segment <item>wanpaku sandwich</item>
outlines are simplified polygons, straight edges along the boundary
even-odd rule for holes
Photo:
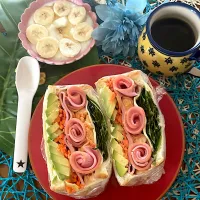
[[[146,184],[150,184],[160,179],[164,171],[165,154],[166,150],[165,143],[165,122],[157,101],[155,92],[147,76],[139,70],[136,70],[131,72],[119,75],[109,76],[99,79],[95,84],[99,98],[107,116],[110,120],[112,131],[111,147],[112,151],[113,165],[116,178],[121,186],[128,186]]]
[[[68,85],[66,86],[49,86],[45,94],[43,106],[43,134],[45,154],[49,177],[50,187],[55,192],[68,195],[77,198],[87,198],[95,196],[101,193],[108,182],[111,172],[112,166],[107,143],[109,136],[106,119],[100,108],[93,88],[88,85]]]

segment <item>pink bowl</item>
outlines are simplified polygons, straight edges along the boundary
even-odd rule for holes
[[[18,36],[22,43],[22,46],[27,50],[28,54],[37,59],[38,61],[43,62],[49,64],[59,65],[68,64],[78,60],[85,56],[91,49],[95,44],[95,40],[93,38],[86,49],[74,57],[66,59],[66,60],[59,61],[51,59],[45,59],[41,57],[32,49],[31,44],[28,40],[26,36],[26,31],[28,24],[29,20],[36,10],[43,6],[43,5],[49,3],[57,1],[55,0],[37,0],[33,2],[32,2],[28,8],[26,9],[25,10],[21,17],[21,21],[18,25],[19,32]],[[93,22],[93,28],[96,28],[98,25],[96,21],[97,21],[97,18],[95,13],[91,11],[91,9],[90,5],[82,2],[82,0],[68,0],[77,5],[83,6],[86,9],[87,13],[91,18]]]

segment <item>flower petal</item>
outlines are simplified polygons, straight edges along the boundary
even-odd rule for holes
[[[113,12],[111,8],[106,5],[99,5],[95,7],[96,11],[97,14],[99,18],[103,21],[107,20],[105,19],[112,16],[113,14]]]
[[[142,16],[133,22],[141,26],[145,24],[147,20],[148,16],[149,18],[150,12],[147,13],[142,15],[140,15]]]
[[[126,9],[126,8],[123,4],[119,3],[116,3],[114,7],[115,8],[122,9],[120,10],[125,11]]]
[[[117,46],[114,50],[113,54],[114,56],[120,54],[123,50],[123,46]]]
[[[132,42],[132,46],[135,42],[136,44],[138,39],[139,33],[137,26],[134,25],[131,30],[130,36],[129,36]]]
[[[121,21],[124,15],[124,11],[125,7],[122,5],[118,3],[113,7],[112,6],[113,14],[115,14],[111,17],[114,17],[118,19],[121,19]]]
[[[135,46],[131,46],[129,47],[129,51],[128,55],[132,57],[133,56],[134,56],[136,49],[136,47]]]
[[[135,12],[138,12],[143,13],[144,10],[147,4],[147,0],[128,0],[126,4],[126,10],[131,10]]]
[[[93,31],[92,36],[95,40],[100,41],[105,39],[107,34],[111,31],[110,30],[105,28],[97,27],[99,28],[97,28]]]
[[[119,20],[114,20],[109,17],[109,18],[106,19],[100,26],[104,28],[106,28],[112,30],[116,30],[116,28],[120,25],[121,21]]]
[[[125,58],[128,54],[129,50],[129,46],[128,41],[125,41],[123,44],[123,56],[125,56]]]

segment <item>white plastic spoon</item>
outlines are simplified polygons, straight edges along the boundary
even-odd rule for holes
[[[16,126],[15,147],[14,154],[13,169],[16,173],[17,172],[21,173],[25,171],[27,166],[28,146],[28,134],[30,122],[32,105],[32,101],[38,87],[40,78],[40,69],[39,64],[37,60],[29,56],[28,56],[21,58],[18,64],[16,71],[16,84],[18,95],[18,102],[17,121]]]

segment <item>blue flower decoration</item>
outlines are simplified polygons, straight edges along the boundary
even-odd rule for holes
[[[108,5],[100,5],[96,6],[96,12],[98,16],[103,22],[100,26],[93,31],[92,36],[96,41],[97,46],[102,46],[102,50],[106,53],[110,53],[114,56],[119,54],[123,54],[125,56],[133,56],[136,50],[138,42],[138,38],[143,29],[150,12],[144,13],[144,9],[146,8],[147,4],[147,0],[128,0],[125,6],[119,3],[114,0],[109,1]]]

